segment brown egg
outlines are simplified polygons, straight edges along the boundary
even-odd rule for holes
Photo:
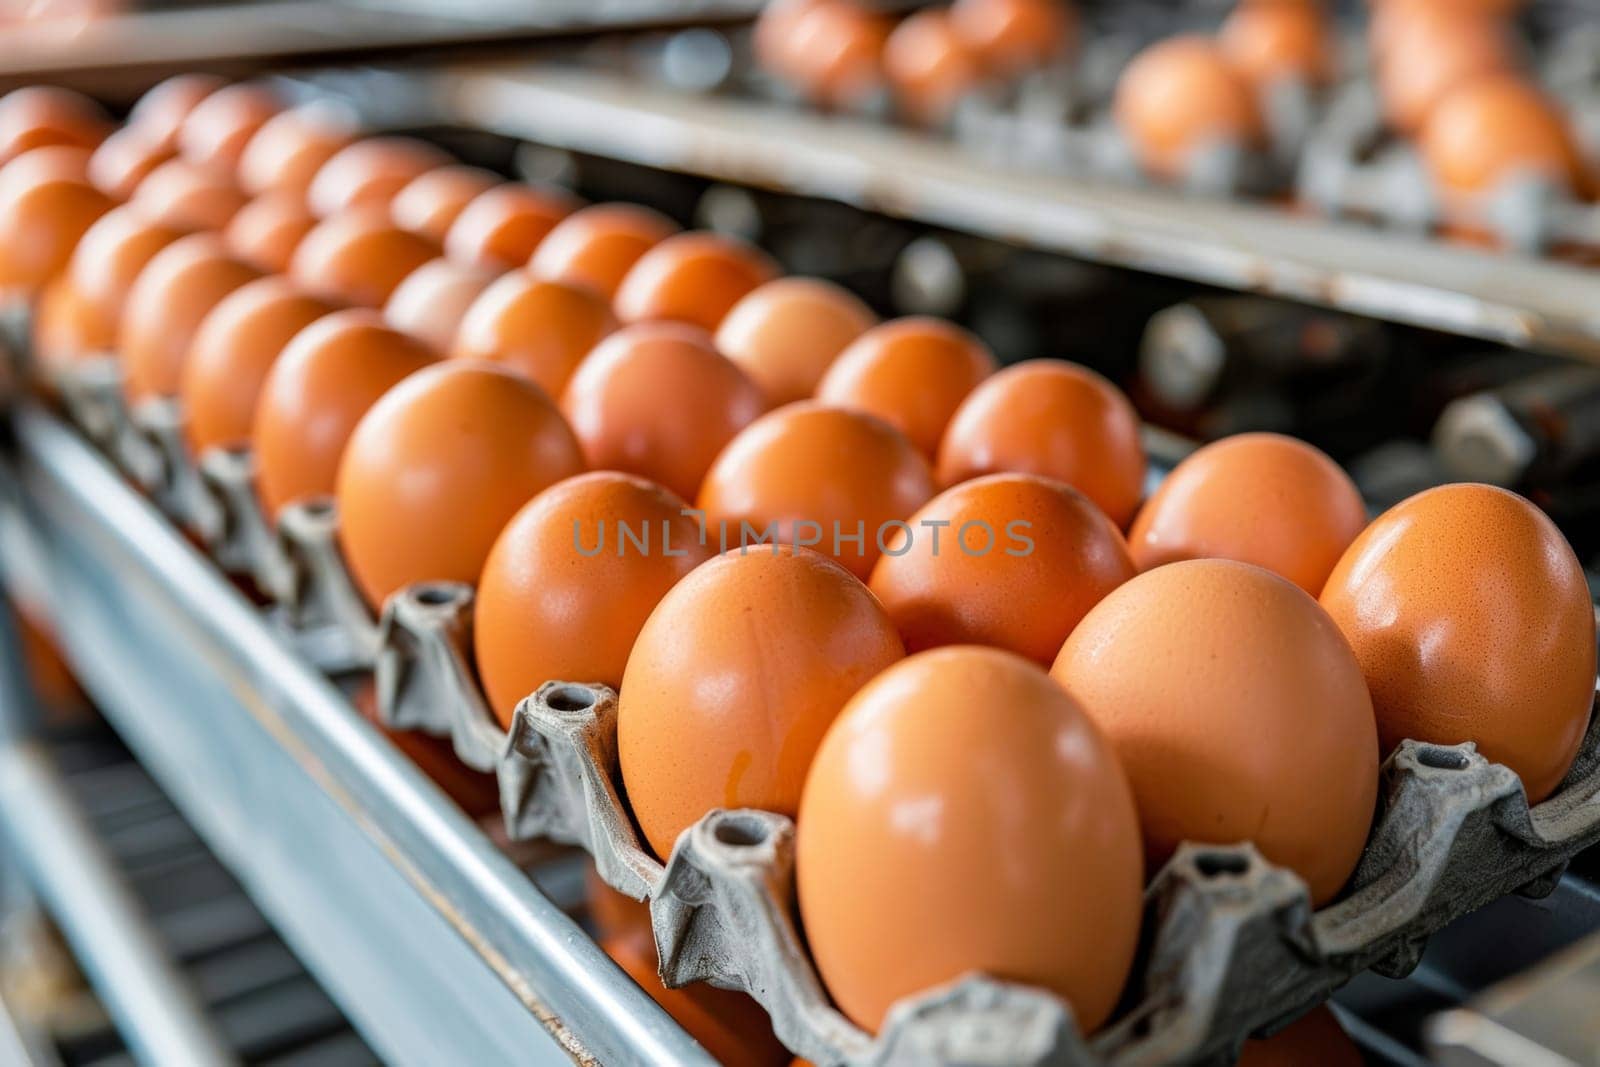
[[[616,325],[607,302],[589,289],[538,279],[519,271],[508,274],[491,284],[464,314],[450,352],[457,358],[480,359],[497,363],[526,376],[554,397],[560,397],[579,364]],[[680,402],[691,408],[694,404],[686,398]]]
[[[626,274],[647,251],[679,230],[675,223],[659,213],[634,204],[609,203],[581,208],[557,223],[535,251],[527,267],[536,276],[590,287],[608,299],[613,299]]]
[[[334,494],[339,462],[359,420],[375,402],[399,381],[437,360],[434,352],[416,339],[386,327],[377,313],[366,309],[348,309],[323,317],[294,336],[271,367],[262,386],[252,429],[252,446],[257,465],[257,489],[267,513],[274,517],[288,504]]]
[[[120,323],[129,293],[145,267],[155,255],[182,236],[183,231],[150,221],[130,204],[111,209],[90,227],[79,242],[69,263],[68,271],[80,296],[96,309],[103,318],[115,325]]]
[[[490,171],[461,165],[448,165],[426,171],[409,182],[396,194],[391,204],[391,217],[400,227],[422,235],[442,245],[451,226],[470,202],[481,194],[503,183],[503,179]]]
[[[1252,433],[1228,437],[1199,449],[1176,467],[1140,511],[1128,537],[1133,560],[1142,571],[1182,559],[1222,558],[1257,564],[1286,578],[1317,597],[1335,564],[1367,523],[1366,509],[1357,488],[1346,473],[1318,448],[1278,433]]]
[[[793,75],[791,67],[796,57],[789,43],[806,12],[835,0],[772,0],[762,6],[752,29],[752,50],[759,65],[769,73],[787,78]]]
[[[1462,18],[1442,12],[1433,16],[1423,16],[1392,32],[1387,56],[1376,69],[1379,91],[1389,123],[1402,133],[1415,134],[1422,129],[1436,105],[1452,90],[1486,76],[1510,72],[1515,66],[1515,50],[1506,28],[1498,19]]]
[[[197,165],[184,157],[167,161],[155,168],[137,188],[133,201],[138,210],[153,221],[181,229],[198,230],[223,230],[248,200],[228,175],[215,167]]]
[[[716,551],[702,542],[700,528],[683,499],[654,483],[610,470],[576,476],[551,486],[518,511],[496,540],[479,579],[473,626],[479,672],[491,704],[503,725],[510,727],[516,705],[547,681],[598,683],[619,689],[628,657],[647,618],[670,588]]]
[[[149,139],[176,149],[179,130],[187,117],[201,101],[227,84],[223,79],[209,74],[191,73],[170,77],[149,90],[139,99],[128,115],[127,126],[139,129]]]
[[[0,98],[0,163],[6,163],[32,149],[49,146],[66,146],[94,150],[112,130],[111,122],[99,105],[89,98],[71,90],[50,86],[30,86],[13,90]]]
[[[729,310],[747,293],[778,275],[778,266],[765,253],[737,239],[707,232],[677,234],[659,242],[640,257],[621,283],[615,298],[617,316],[626,323],[667,319],[689,323],[714,332]]]
[[[262,85],[253,83],[237,83],[217,89],[196,102],[177,130],[177,144],[181,154],[195,164],[218,168],[231,175],[237,168],[248,143],[264,124],[284,108],[276,92]]]
[[[978,644],[1004,648],[1049,667],[1070,632],[1093,606],[1136,573],[1120,530],[1082,494],[1059,482],[1025,474],[997,474],[965,482],[929,500],[893,537],[871,573],[870,587],[887,609],[910,653],[945,645]]]
[[[715,347],[742,369],[758,384],[774,407],[811,396],[828,368],[841,351],[878,321],[872,311],[853,294],[832,282],[814,278],[790,277],[768,282],[749,293],[726,315],[715,336]]]
[[[876,415],[905,433],[924,454],[933,457],[952,416],[972,390],[997,369],[994,356],[978,338],[945,320],[919,316],[897,319],[872,328],[847,347],[830,366],[816,389],[816,398],[823,403]]]
[[[379,715],[375,683],[368,675],[351,695],[351,702],[363,719],[371,724],[408,759],[415,764],[453,801],[470,817],[476,821],[500,813],[498,782],[494,776],[477,771],[463,764],[455,753],[451,739],[412,730],[396,730],[385,727]]]
[[[426,239],[394,226],[383,209],[368,208],[349,211],[321,221],[302,238],[290,262],[289,275],[308,291],[327,300],[381,309],[406,275],[441,254],[438,247]]]
[[[788,79],[813,101],[832,108],[855,108],[867,102],[883,87],[882,55],[892,24],[880,14],[867,10],[852,0],[827,0],[799,13],[790,31],[785,52],[788,57],[781,66]]]
[[[1079,701],[1116,748],[1134,789],[1150,871],[1161,866],[1181,842],[1228,844],[1249,840],[1271,861],[1289,868],[1306,881],[1314,906],[1330,902],[1353,871],[1367,839],[1377,794],[1378,744],[1371,702],[1357,660],[1328,615],[1297,586],[1263,569],[1227,559],[1178,562],[1140,575],[1114,591],[1089,612],[1063,646],[1051,673]]]
[[[357,207],[378,207],[387,211],[398,193],[419,175],[451,163],[449,157],[426,142],[403,137],[375,137],[357,141],[338,151],[318,170],[307,192],[307,202],[315,215],[329,217]]]
[[[286,273],[301,242],[317,224],[317,220],[304,205],[302,198],[291,192],[265,193],[247,203],[236,212],[223,233],[223,240],[237,257],[263,271],[278,274]]]
[[[88,162],[87,175],[92,184],[112,198],[121,201],[131,198],[146,176],[176,155],[173,146],[153,140],[137,126],[126,126],[111,134],[95,149]]]
[[[1357,1045],[1346,1033],[1328,1007],[1324,1005],[1314,1009],[1271,1037],[1246,1041],[1236,1067],[1363,1067],[1366,1061]]]
[[[1137,413],[1117,387],[1089,369],[1054,360],[1033,360],[1006,367],[973,390],[951,420],[939,449],[937,469],[940,483],[947,486],[984,474],[1010,470],[1037,474],[1063,481],[1084,493],[1124,529],[1141,500],[1146,465]]]
[[[629,658],[620,691],[618,747],[626,794],[650,848],[665,859],[679,834],[712,809],[750,807],[795,816],[813,754],[836,714],[863,684],[903,656],[903,648],[882,608],[864,585],[832,561],[806,549],[764,548],[731,551],[697,568],[667,593],[646,621]]]
[[[1063,0],[955,0],[950,9],[950,17],[955,30],[993,76],[1010,81],[1036,68],[1050,65],[1063,59],[1072,48],[1076,35],[1076,18],[1072,7]]]
[[[718,1063],[730,1067],[783,1067],[791,1058],[772,1031],[772,1025],[764,1010],[748,995],[698,982],[674,989],[667,989],[659,976],[657,948],[648,931],[642,935],[604,938],[600,947]]]
[[[1133,797],[1116,755],[1082,709],[1037,666],[999,649],[956,647],[918,654],[892,666],[854,695],[826,735],[807,778],[797,824],[796,867],[800,911],[817,968],[836,1005],[857,1024],[876,1032],[894,1002],[977,971],[1044,988],[1066,1000],[1080,1029],[1091,1033],[1111,1014],[1134,960],[1141,914],[1142,860]]]
[[[178,239],[153,256],[130,289],[118,336],[118,349],[122,357],[124,393],[131,405],[149,398],[174,396],[179,392],[183,367],[195,334],[204,318],[225,296],[261,276],[259,272],[232,257],[216,234],[195,234]]]
[[[1254,92],[1243,76],[1232,66],[1218,45],[1201,36],[1182,36],[1159,42],[1139,54],[1125,69],[1117,85],[1114,105],[1115,119],[1139,163],[1150,172],[1169,181],[1183,178],[1198,151],[1217,144],[1254,146],[1262,137],[1262,121]]]
[[[352,124],[335,110],[312,105],[284,111],[267,120],[247,143],[237,165],[239,186],[254,197],[273,192],[290,195],[303,203],[316,174],[326,162],[355,139],[356,132]]]
[[[186,414],[185,434],[196,457],[211,447],[240,447],[249,444],[258,398],[265,378],[282,351],[299,331],[335,308],[303,294],[280,275],[251,281],[223,298],[200,324],[184,363],[179,394]]]
[[[710,535],[729,546],[754,543],[762,536],[788,544],[808,545],[835,559],[865,582],[886,545],[891,543],[898,526],[933,496],[934,486],[927,462],[904,435],[876,417],[802,401],[769,413],[742,431],[717,458],[705,478],[696,504],[706,515]]]
[[[0,167],[0,289],[26,293],[36,292],[64,269],[80,239],[93,223],[113,207],[115,203],[89,183],[85,177],[88,155],[81,147],[49,146],[29,151]]]
[[[913,14],[901,21],[886,39],[882,54],[883,71],[900,113],[916,122],[936,126],[948,123],[961,99],[977,91],[984,74],[980,59],[956,30],[949,14],[941,10],[927,9]]]
[[[736,366],[716,352],[704,332],[678,323],[646,323],[623,329],[600,343],[574,371],[562,398],[562,408],[592,468],[621,470],[651,479],[689,500],[694,498],[711,463],[734,436],[767,408],[760,390]],[[474,331],[470,323],[463,326],[463,337]]]
[[[471,307],[495,279],[494,273],[441,258],[430,261],[406,276],[391,296],[384,309],[384,318],[391,327],[419,338],[441,352],[449,352],[454,344],[462,321]]]
[[[482,193],[468,204],[450,227],[444,243],[446,254],[451,258],[467,264],[493,269],[513,269],[525,265],[537,247],[559,220],[572,212],[578,203],[570,194],[560,191],[507,183]]]
[[[1474,79],[1444,96],[1432,111],[1421,133],[1419,148],[1433,178],[1448,203],[1492,193],[1511,177],[1537,175],[1566,191],[1583,197],[1590,191],[1584,160],[1571,125],[1559,105],[1520,76],[1504,75]]]
[[[355,580],[375,609],[401,587],[423,581],[475,582],[499,532],[520,507],[546,487],[583,470],[582,452],[555,405],[541,389],[518,375],[491,365],[452,360],[414,373],[381,397],[360,420],[340,460],[336,491],[341,543]]]
[[[1264,89],[1279,81],[1293,78],[1309,86],[1326,85],[1334,75],[1336,44],[1331,26],[1319,5],[1281,0],[1244,0],[1224,22],[1217,41],[1228,61],[1257,87]]]
[[[48,387],[63,372],[84,358],[109,355],[115,342],[115,322],[102,315],[96,307],[81,296],[69,275],[63,275],[45,285],[32,315],[32,359],[44,373],[43,378]]]
[[[1320,599],[1355,651],[1371,691],[1384,752],[1406,738],[1441,744],[1473,741],[1487,758],[1506,765],[1521,776],[1530,802],[1550,796],[1569,769],[1584,735],[1595,693],[1596,638],[1593,606],[1581,566],[1557,527],[1533,505],[1515,494],[1484,485],[1461,484],[1438,487],[1409,498],[1380,516],[1352,544],[1331,575]]]

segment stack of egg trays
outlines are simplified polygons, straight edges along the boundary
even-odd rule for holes
[[[1315,911],[1302,880],[1248,846],[1182,846],[1147,888],[1144,943],[1115,1021],[1089,1039],[1077,1034],[1068,1006],[1045,992],[974,975],[902,1000],[874,1038],[831,1007],[794,919],[794,825],[786,816],[758,810],[712,811],[681,835],[664,866],[644,849],[622,796],[616,737],[617,695],[605,686],[550,681],[518,706],[509,732],[502,730],[482,694],[472,662],[472,588],[456,583],[423,583],[396,593],[375,622],[343,564],[332,506],[322,501],[289,507],[272,530],[256,502],[248,453],[214,449],[192,464],[181,439],[181,412],[168,400],[125,413],[110,368],[90,363],[59,388],[71,415],[231,572],[250,578],[273,601],[287,636],[326,671],[371,667],[376,674],[380,718],[388,727],[448,736],[465,764],[497,775],[508,836],[576,845],[591,854],[602,881],[634,899],[648,900],[664,983],[673,987],[700,980],[750,994],[770,1013],[777,1036],[794,1052],[821,1065],[945,1064],[1077,1067],[1233,1063],[1245,1038],[1286,1025],[1364,969],[1399,978],[1415,967],[1429,936],[1450,921],[1510,892],[1536,897],[1551,893],[1571,857],[1600,839],[1600,717],[1593,718],[1576,762],[1556,794],[1531,808],[1515,773],[1480,756],[1472,743],[1444,746],[1404,741],[1383,765],[1379,809],[1368,845],[1342,899]]]

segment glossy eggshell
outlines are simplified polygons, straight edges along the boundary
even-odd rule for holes
[[[106,213],[87,230],[79,242],[68,265],[68,272],[80,296],[115,326],[120,323],[128,295],[144,268],[156,254],[184,235],[180,230],[149,221],[130,205],[122,205]]]
[[[734,436],[766,410],[766,399],[744,373],[715,350],[705,332],[675,323],[645,323],[621,330],[600,343],[575,369],[560,402],[592,468],[621,470],[651,479],[689,500],[694,498],[711,463]]]
[[[32,317],[32,358],[44,372],[47,382],[57,373],[84,358],[109,354],[115,342],[115,322],[102,314],[93,304],[82,297],[69,275],[64,275],[49,283],[42,291]]]
[[[1072,6],[1062,0],[957,0],[950,7],[950,17],[954,28],[991,74],[1001,79],[1010,80],[1032,69],[1058,62],[1072,49],[1076,35],[1076,18]]]
[[[262,384],[252,427],[252,449],[257,463],[257,491],[268,514],[274,517],[289,503],[330,496],[335,492],[339,462],[357,423],[378,398],[407,376],[435,362],[438,357],[427,345],[385,326],[375,311],[351,309],[328,315],[296,334],[274,363]]]
[[[1402,133],[1415,134],[1422,129],[1437,104],[1455,89],[1487,76],[1505,73],[1515,68],[1515,50],[1506,28],[1497,20],[1459,18],[1451,13],[1438,17],[1426,16],[1412,28],[1397,29],[1392,36],[1391,52],[1379,63],[1376,71],[1379,94],[1389,123]]]
[[[199,326],[212,309],[230,293],[261,276],[258,271],[232,257],[217,236],[210,234],[195,234],[177,240],[152,257],[130,290],[119,332],[118,348],[122,357],[124,394],[131,404],[153,397],[172,397],[179,392],[184,364]]]
[[[908,520],[909,529],[895,538],[873,569],[869,586],[885,606],[910,652],[948,645],[977,644],[1001,647],[1049,667],[1069,633],[1092,607],[1136,572],[1121,533],[1085,496],[1061,483],[1031,475],[999,474],[965,482],[933,498]]]
[[[336,309],[301,292],[280,275],[252,281],[224,297],[201,323],[184,364],[179,395],[186,414],[185,434],[196,457],[211,447],[240,447],[249,444],[258,396],[268,372],[290,340],[304,327]]]
[[[1140,571],[1182,559],[1223,558],[1256,564],[1290,580],[1313,596],[1318,596],[1335,564],[1368,522],[1360,492],[1347,474],[1323,452],[1303,442],[1277,434],[1251,433],[1226,438],[1203,447],[1182,461],[1166,478],[1139,513],[1129,533],[1129,548]]]
[[[439,258],[425,264],[406,276],[392,294],[384,309],[384,317],[390,326],[417,337],[442,352],[450,351],[462,321],[471,307],[496,278],[492,272]]]
[[[1122,73],[1115,92],[1114,111],[1116,121],[1138,161],[1155,175],[1171,180],[1182,178],[1196,152],[1213,144],[1254,145],[1262,136],[1262,122],[1256,98],[1248,82],[1230,63],[1218,45],[1203,37],[1183,36],[1159,42],[1138,55]]]
[[[1235,8],[1223,24],[1217,40],[1228,61],[1258,87],[1264,89],[1284,79],[1296,79],[1309,86],[1324,85],[1334,76],[1336,39],[1326,16],[1317,4],[1289,2],[1282,0],[1247,0]]]
[[[1141,498],[1146,466],[1138,416],[1130,402],[1115,386],[1089,369],[1054,360],[1034,360],[1004,368],[974,389],[954,415],[939,446],[937,470],[940,483],[947,486],[987,473],[1012,471],[1037,474],[1063,481],[1084,493],[1124,529],[1132,518]]]
[[[978,338],[951,323],[928,317],[908,317],[887,322],[868,330],[847,347],[830,366],[815,390],[819,402],[878,416],[902,431],[925,455],[934,456],[952,415],[976,386],[996,370],[994,355]]]
[[[1434,107],[1420,134],[1419,149],[1431,175],[1447,199],[1493,194],[1507,179],[1537,175],[1564,191],[1582,196],[1590,190],[1586,166],[1572,127],[1561,106],[1520,76],[1504,75],[1473,80],[1445,95]]]
[[[980,59],[959,34],[948,12],[930,9],[912,14],[899,23],[886,40],[882,55],[883,73],[894,95],[896,106],[907,117],[928,125],[940,125],[948,121],[962,98],[976,90],[984,75]]]
[[[885,17],[849,0],[828,0],[800,13],[789,32],[786,57],[779,69],[814,102],[832,108],[854,108],[868,102],[883,84],[882,55],[892,24]]]
[[[810,543],[865,581],[896,528],[934,495],[933,477],[925,459],[902,433],[873,416],[802,402],[780,408],[755,421],[730,442],[707,473],[698,498],[698,507],[705,512],[710,535],[731,546],[754,540],[772,527],[783,544]],[[861,533],[860,544],[850,539]]]
[[[89,160],[87,174],[90,181],[105,194],[119,201],[130,199],[148,174],[175,156],[175,149],[152,139],[137,127],[126,126],[107,137],[94,151]]]
[[[262,85],[250,83],[238,83],[221,88],[206,95],[193,106],[178,128],[177,143],[181,155],[195,164],[217,167],[230,174],[235,171],[249,141],[266,122],[284,108],[276,93]]]
[[[1111,593],[1084,618],[1062,647],[1051,673],[1083,706],[1116,748],[1134,789],[1150,871],[1161,866],[1181,842],[1228,844],[1251,841],[1268,860],[1291,869],[1306,882],[1314,905],[1330,902],[1349,877],[1366,843],[1377,794],[1378,742],[1372,703],[1355,656],[1328,615],[1297,586],[1263,569],[1228,559],[1177,562],[1140,575]]]
[[[666,238],[645,252],[629,271],[615,294],[616,314],[625,323],[672,319],[715,331],[728,311],[747,293],[778,275],[778,267],[765,253],[735,238],[704,232],[688,232]]]
[[[93,100],[74,91],[52,86],[29,86],[13,90],[0,98],[0,163],[8,162],[31,149],[59,145],[93,150],[111,131],[111,124],[104,112]]]
[[[350,211],[322,220],[301,239],[290,261],[289,275],[309,292],[331,301],[372,308],[382,308],[405,277],[440,254],[438,246],[420,236],[396,227],[384,210],[369,208]]]
[[[857,1024],[876,1032],[895,1001],[978,971],[1047,990],[1069,1002],[1079,1028],[1090,1033],[1107,1018],[1126,981],[1137,944],[1141,912],[1142,859],[1133,797],[1116,755],[1080,707],[1038,666],[998,649],[956,647],[921,653],[889,668],[854,695],[829,731],[807,777],[797,825],[797,886],[802,919],[818,970],[835,1003]]]
[[[547,681],[597,683],[619,689],[631,649],[647,618],[667,591],[716,550],[702,543],[699,526],[681,498],[651,482],[610,470],[571,477],[546,489],[518,511],[496,540],[479,579],[474,614],[477,665],[492,707],[508,729],[517,704]]]
[[[317,220],[304,205],[302,199],[293,193],[279,192],[260,195],[239,209],[223,232],[223,240],[237,257],[263,271],[278,274],[287,273],[295,252],[306,235],[315,227]]]
[[[1331,574],[1320,600],[1354,649],[1371,690],[1384,752],[1406,738],[1447,745],[1471,740],[1488,759],[1505,764],[1521,776],[1529,801],[1538,802],[1554,790],[1572,763],[1587,726],[1595,692],[1596,640],[1594,609],[1581,565],[1557,527],[1527,500],[1506,491],[1484,485],[1455,484],[1424,491],[1386,511],[1355,540]]]
[[[228,175],[213,166],[200,166],[184,158],[175,158],[156,167],[137,188],[132,202],[140,212],[153,221],[185,230],[223,230],[248,200]]]
[[[442,245],[451,226],[471,201],[504,181],[500,176],[483,169],[461,165],[448,165],[426,171],[410,181],[396,194],[390,206],[391,215],[396,224],[403,228],[420,234]]]
[[[677,225],[661,214],[634,204],[610,203],[581,208],[557,223],[537,248],[527,266],[533,275],[589,287],[608,299],[613,299],[629,269],[650,249],[678,231]]]
[[[603,338],[617,326],[606,300],[587,289],[532,277],[524,272],[512,272],[492,283],[468,309],[458,329],[451,353],[456,357],[492,361],[527,376],[553,397],[560,397],[578,366]]]
[[[876,316],[858,297],[834,283],[818,278],[788,277],[765,283],[740,300],[724,319],[715,336],[715,347],[748,374],[775,407],[812,396],[828,367],[847,346],[876,323]]]
[[[1367,1062],[1358,1046],[1343,1029],[1329,1008],[1325,1004],[1314,1009],[1271,1037],[1247,1040],[1236,1067],[1362,1067]]]
[[[352,125],[340,114],[328,108],[312,105],[284,111],[267,120],[248,141],[238,162],[238,184],[252,197],[272,193],[282,193],[304,202],[315,175],[328,160],[353,141],[356,135]]]
[[[762,6],[752,29],[752,51],[759,65],[769,73],[787,77],[792,73],[790,67],[794,57],[789,43],[804,14],[813,9],[837,0],[770,0]]]
[[[317,216],[327,217],[359,207],[376,207],[388,211],[396,195],[419,175],[451,163],[450,157],[425,142],[403,137],[375,137],[357,141],[336,152],[317,172],[307,192],[307,204]]]
[[[618,745],[626,794],[651,850],[666,858],[680,833],[712,809],[750,807],[795,816],[812,755],[840,709],[863,684],[903,656],[903,648],[885,612],[864,585],[832,561],[806,549],[760,547],[747,552],[731,551],[697,568],[667,593],[646,621],[629,658],[620,691]]]
[[[209,74],[191,73],[170,77],[144,93],[135,104],[128,115],[127,126],[138,129],[151,140],[177,148],[178,133],[185,119],[202,100],[226,85],[222,78]]]
[[[464,263],[487,268],[506,270],[524,266],[544,238],[562,218],[571,213],[578,202],[570,194],[563,191],[507,183],[484,192],[467,204],[450,227],[444,243],[446,256]]]
[[[65,146],[46,146],[29,151],[0,167],[0,290],[34,292],[58,275],[67,265],[79,240],[93,223],[113,207],[115,203],[86,180],[87,153],[83,149]]]
[[[452,360],[414,373],[382,396],[360,420],[339,464],[336,493],[342,547],[355,580],[372,605],[377,608],[397,589],[421,581],[476,582],[497,535],[521,506],[551,484],[581,472],[584,463],[577,443],[550,397],[526,379],[493,365]]]

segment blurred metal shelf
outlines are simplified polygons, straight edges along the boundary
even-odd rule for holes
[[[341,691],[295,656],[259,612],[73,432],[42,410],[17,412],[15,462],[0,471],[0,563],[13,590],[25,601],[50,609],[73,667],[123,739],[380,1057],[395,1064],[502,1063],[711,1064],[711,1058],[621,972],[557,906],[417,769],[360,718]]]
[[[862,208],[1083,258],[1244,291],[1263,293],[1449,332],[1600,360],[1600,270],[1452,245],[1412,236],[1293,215],[1277,208],[1194,198],[1055,175],[1012,172],[976,158],[953,145],[903,129],[724,97],[693,95],[615,75],[523,64],[438,70],[432,80],[432,95],[446,120],[569,150],[747,185],[842,201]]]

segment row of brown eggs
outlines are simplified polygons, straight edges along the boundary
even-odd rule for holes
[[[93,189],[82,148],[36,147],[0,168],[0,268],[38,290],[42,354],[53,361],[117,351],[132,399],[183,396],[196,445],[253,445],[268,512],[304,496],[335,495],[350,569],[374,605],[415,580],[476,582],[478,667],[498,715],[550,677],[619,685],[623,786],[649,845],[664,857],[680,832],[713,807],[753,806],[797,816],[801,916],[825,982],[845,1013],[874,1029],[893,1000],[977,968],[1042,985],[1065,996],[1090,1031],[1110,1014],[1132,964],[1144,877],[1182,841],[1249,841],[1305,878],[1318,904],[1334,898],[1355,865],[1372,819],[1378,757],[1402,737],[1472,741],[1522,774],[1533,800],[1554,790],[1581,740],[1594,688],[1594,616],[1580,568],[1558,531],[1523,499],[1481,486],[1444,487],[1408,501],[1369,526],[1348,477],[1310,446],[1268,434],[1228,440],[1196,453],[1141,505],[1145,466],[1136,414],[1116,388],[1085,369],[1043,359],[999,370],[980,341],[944,322],[914,318],[879,324],[856,299],[824,281],[785,278],[756,250],[622,205],[585,206],[543,226],[552,197],[477,181],[423,146],[374,137],[335,148],[299,193],[312,220],[278,277],[233,257],[226,235],[178,233]],[[525,261],[489,282],[477,242],[450,239],[483,198],[499,191],[515,226],[494,226]],[[441,245],[394,222],[395,204],[429,177],[463,203]],[[90,347],[51,325],[54,296],[119,297],[121,318]],[[183,136],[212,97],[260,90],[211,88],[176,126],[178,143],[233,144],[248,159],[255,137]],[[402,292],[442,291],[438,312],[395,306]],[[747,531],[786,543],[740,550]],[[0,100],[0,131],[23,104]]]

